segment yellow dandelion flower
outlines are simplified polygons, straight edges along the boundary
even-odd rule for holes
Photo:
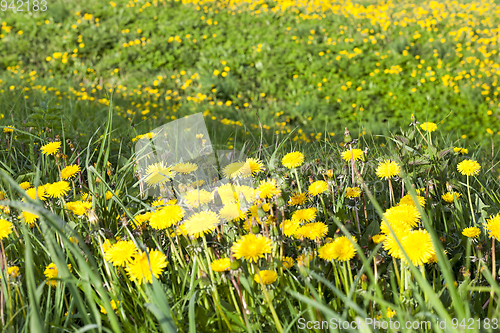
[[[149,250],[149,262],[148,259],[148,253],[140,251],[135,255],[134,259],[131,263],[127,265],[126,270],[129,276],[132,281],[136,281],[140,285],[145,282],[152,283],[152,278],[153,274],[157,279],[162,274],[164,270],[167,265],[166,256],[161,252],[157,250]]]
[[[391,308],[387,308],[386,315],[389,318],[391,318],[395,316],[396,315],[396,311],[392,310]]]
[[[290,257],[285,257],[287,256],[283,257],[282,263],[285,268],[290,269],[292,266],[293,268],[294,263],[294,259]]]
[[[257,272],[254,277],[254,281],[258,283],[262,282],[264,285],[268,285],[276,281],[278,276],[276,272],[275,271],[267,270],[262,270]]]
[[[317,214],[317,209],[314,207],[310,207],[312,208],[302,209],[298,210],[294,212],[292,216],[292,220],[297,220],[301,222],[309,222],[315,219]]]
[[[304,161],[304,155],[300,152],[293,152],[286,154],[282,159],[282,165],[289,169],[298,167],[302,165]]]
[[[197,170],[198,168],[198,166],[196,164],[192,163],[181,163],[172,167],[172,170],[183,174],[188,174]]]
[[[214,200],[214,194],[205,190],[194,190],[187,192],[184,194],[184,198],[187,204],[192,207],[197,208],[200,204],[202,205],[207,204]]]
[[[233,204],[228,204],[223,207],[219,212],[220,217],[225,220],[227,221],[231,221],[244,220],[245,218],[245,213],[242,212],[238,203],[231,203]]]
[[[363,160],[364,158],[364,154],[362,150],[360,149],[352,149],[352,157],[354,161]],[[348,162],[351,161],[351,150],[348,150],[341,153],[341,157],[344,161]]]
[[[326,182],[322,180],[318,180],[318,181],[313,182],[309,187],[308,191],[310,195],[311,196],[315,196],[323,193],[327,190],[328,186]]]
[[[325,237],[328,231],[328,226],[322,222],[316,222],[312,223],[309,223],[298,228],[296,232],[295,231],[295,236],[307,238],[312,240],[316,240],[316,239]]]
[[[486,227],[489,232],[489,238],[493,237],[497,239],[498,241],[500,238],[500,214],[498,214],[494,216],[490,216],[490,219],[486,219],[487,223]]]
[[[31,184],[27,181],[23,182],[20,185],[20,187],[24,190],[25,190],[31,187]]]
[[[464,154],[468,154],[468,149],[460,147],[454,147],[454,151],[455,153]]]
[[[423,264],[428,262],[432,255],[435,253],[430,234],[425,230],[415,230],[410,232],[402,238],[402,242],[401,243],[406,253],[414,265],[417,266],[423,265]],[[405,259],[402,255],[402,259],[405,260]]]
[[[239,176],[243,174],[245,163],[240,161],[236,162],[234,162],[230,164],[223,168],[223,172],[226,178],[234,178]]]
[[[477,161],[473,161],[473,160],[468,159],[461,162],[457,165],[457,170],[463,175],[470,176],[477,175],[479,172],[481,167],[479,163]]]
[[[480,229],[476,227],[469,227],[464,229],[463,228],[462,235],[463,235],[470,238],[478,238],[481,233]]]
[[[307,198],[306,194],[304,193],[298,193],[291,197],[290,198],[288,204],[292,206],[301,205],[302,205],[306,202]]]
[[[67,180],[72,178],[74,176],[79,172],[80,172],[80,167],[77,165],[68,165],[68,166],[62,169],[61,172],[61,177],[63,180]]]
[[[22,211],[20,217],[25,223],[30,225],[30,227],[34,227],[37,220],[38,220],[39,216],[35,214],[26,211]]]
[[[437,129],[437,125],[435,123],[431,122],[425,122],[420,125],[420,126],[424,131],[431,132],[435,131]]]
[[[378,244],[384,241],[386,236],[387,235],[381,234],[377,234],[372,237],[372,241],[376,244]]]
[[[327,261],[332,261],[337,258],[337,254],[335,250],[335,244],[333,241],[332,243],[328,243],[324,245],[320,248],[318,250],[318,254],[319,258],[320,258]]]
[[[138,252],[136,247],[132,241],[119,241],[105,251],[105,260],[109,262],[114,266],[124,266],[131,261],[133,256]]]
[[[260,184],[256,190],[256,193],[258,193],[259,197],[263,199],[266,198],[271,198],[281,193],[281,190],[277,187],[276,180],[277,179],[268,179],[266,180],[261,180]]]
[[[284,232],[285,236],[290,237],[294,236],[297,230],[300,226],[300,221],[291,219],[293,220],[285,219],[280,225],[280,230],[283,230],[284,227]]]
[[[228,271],[230,270],[231,262],[229,258],[221,258],[223,259],[219,259],[212,261],[211,266],[212,270],[216,272],[221,272]]]
[[[346,190],[345,198],[355,198],[360,197],[361,193],[361,189],[358,187],[352,187],[354,188],[348,187]]]
[[[241,238],[232,245],[231,250],[237,260],[242,258],[251,262],[257,262],[258,259],[264,257],[265,254],[270,254],[272,250],[271,240],[261,235],[256,236],[255,234],[247,234]]]
[[[11,266],[7,268],[7,273],[10,277],[15,278],[19,277],[20,273],[19,267],[17,266]]]
[[[64,181],[60,181],[51,184],[50,183],[46,190],[47,194],[47,195],[53,198],[58,198],[66,195],[70,189],[70,185],[68,182]]]
[[[150,186],[158,186],[166,184],[175,174],[173,170],[169,167],[165,166],[163,162],[157,162],[147,167],[146,172],[146,179],[145,177],[146,183]]]
[[[46,196],[47,196],[45,189],[43,186],[39,186],[36,188],[30,188],[26,190],[26,193],[31,199],[36,200],[36,198],[37,198],[43,201],[46,200]]]
[[[12,233],[13,225],[12,223],[4,219],[0,218],[0,240],[6,238]]]
[[[219,223],[219,216],[215,212],[207,211],[202,211],[194,214],[182,225],[185,229],[187,234],[192,236],[196,238],[201,237],[201,236],[214,230]]]
[[[350,240],[345,236],[341,236],[341,237],[336,238],[334,242],[329,244],[334,244],[334,256],[336,260],[343,261],[347,261],[353,258],[356,253],[356,250],[354,246]]]
[[[398,205],[411,205],[415,206],[415,204],[410,194],[406,194],[399,202]],[[420,206],[424,208],[425,204],[426,201],[424,197],[417,195],[417,199]]]
[[[166,229],[176,224],[181,221],[184,215],[182,208],[176,205],[166,205],[155,212],[151,216],[149,220],[149,225],[154,229],[161,230]]]
[[[115,302],[115,300],[111,300],[110,303],[111,306],[113,310],[117,310],[117,308],[120,302]],[[101,313],[106,314],[107,314],[107,312],[104,307],[104,306],[101,305],[100,308]]]
[[[385,162],[380,162],[376,170],[376,175],[380,178],[384,179],[388,179],[392,177],[400,174],[400,168],[398,164],[396,162],[388,160],[383,161]]]
[[[69,209],[73,214],[78,215],[86,215],[88,211],[92,208],[92,202],[88,202],[77,201],[73,202],[68,202],[66,205],[67,209]]]
[[[263,171],[264,167],[263,162],[257,159],[253,158],[247,158],[244,169],[245,169],[244,174],[249,173],[253,176]],[[249,168],[249,170],[245,170],[248,168]]]
[[[59,141],[56,141],[49,143],[41,147],[40,149],[44,155],[48,155],[47,156],[56,154],[60,148],[61,146],[61,142]]]
[[[453,192],[448,192],[444,194],[441,196],[443,200],[449,203],[453,203],[454,201],[454,196],[458,201],[458,199],[461,195],[462,194],[457,192],[451,191]]]

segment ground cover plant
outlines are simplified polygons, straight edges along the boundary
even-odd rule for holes
[[[136,0],[69,4],[62,2],[47,3],[47,10],[17,12],[0,2],[0,118],[2,147],[0,162],[0,321],[3,332],[103,331],[108,332],[233,332],[360,331],[352,322],[368,322],[365,332],[498,332],[498,268],[496,254],[500,232],[499,166],[496,146],[498,134],[498,55],[496,50],[500,9],[495,2],[303,2],[189,2]]]

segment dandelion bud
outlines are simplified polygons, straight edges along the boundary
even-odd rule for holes
[[[344,138],[344,143],[348,144],[348,143],[352,142],[352,138],[349,131],[347,127],[345,127]]]

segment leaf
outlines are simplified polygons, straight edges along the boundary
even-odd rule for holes
[[[198,291],[195,291],[189,302],[189,332],[192,333],[196,333],[196,327],[195,314],[195,310],[196,298]]]

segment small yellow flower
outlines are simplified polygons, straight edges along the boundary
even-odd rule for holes
[[[278,276],[276,272],[274,271],[267,270],[263,270],[255,274],[254,279],[255,282],[260,283],[261,279],[264,285],[268,285],[276,281]]]
[[[431,132],[435,131],[437,129],[437,125],[434,123],[430,122],[426,122],[420,125],[420,126],[424,131]]]
[[[61,146],[61,142],[59,141],[55,141],[50,143],[49,143],[41,147],[40,151],[41,150],[43,154],[49,156],[49,155],[53,155],[57,153]]]
[[[345,198],[356,198],[360,196],[361,194],[361,189],[358,187],[352,187],[354,188],[348,187],[346,190]]]
[[[469,228],[465,228],[462,232],[463,235],[469,238],[478,238],[478,237],[481,233],[480,229],[479,229],[476,227],[467,227]]]
[[[289,169],[298,167],[303,164],[304,160],[304,155],[300,152],[292,152],[287,154],[283,157],[282,162],[283,166],[284,166]]]
[[[453,203],[454,201],[454,196],[458,201],[458,199],[461,195],[461,193],[455,192],[451,191],[453,192],[448,192],[442,195],[442,199],[447,202],[449,203]]]
[[[315,196],[320,194],[326,191],[328,186],[326,182],[322,180],[318,180],[318,181],[313,182],[309,187],[308,191],[310,195],[311,196]]]
[[[376,175],[380,178],[384,179],[388,179],[394,176],[399,175],[400,171],[400,167],[399,166],[396,162],[388,160],[383,161],[385,162],[380,162],[376,170]]]
[[[481,168],[481,166],[478,162],[468,159],[461,162],[457,165],[457,170],[463,175],[469,176],[476,175],[478,174]]]

